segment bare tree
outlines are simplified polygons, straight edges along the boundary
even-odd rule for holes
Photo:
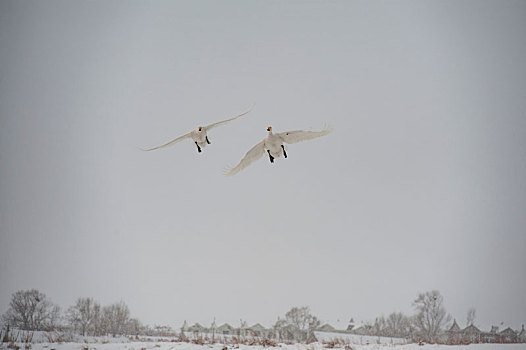
[[[129,308],[123,301],[110,305],[103,308],[102,314],[104,329],[106,333],[110,333],[114,336],[124,334],[126,330],[126,326],[128,323],[130,316]]]
[[[126,332],[127,334],[132,335],[138,336],[142,332],[144,331],[144,327],[139,320],[135,318],[132,318],[128,320],[126,327],[127,331]],[[164,333],[160,335],[166,336],[167,335],[175,335],[175,333],[169,326],[165,326],[163,330]]]
[[[470,326],[473,325],[476,317],[476,309],[472,307],[468,309],[467,313],[467,317],[466,326]]]
[[[273,327],[277,340],[284,340],[289,338],[288,332],[288,328],[290,328],[287,323],[285,319],[278,317],[278,319],[274,325]]]
[[[365,320],[359,328],[354,331],[358,333],[356,334],[365,335],[373,335],[374,331],[373,323],[369,320]]]
[[[60,308],[52,303],[44,294],[35,289],[23,291],[23,290],[18,291],[12,295],[9,308],[3,316],[4,322],[9,325],[25,330],[55,330],[60,316]]]
[[[391,337],[408,338],[410,333],[410,319],[401,312],[393,312],[387,317],[386,322],[386,330],[385,335]]]
[[[83,336],[89,334],[95,334],[95,329],[96,325],[99,320],[100,316],[100,305],[91,298],[79,298],[73,306],[68,309],[66,314],[66,318],[69,322],[75,329],[80,331]]]
[[[451,319],[450,315],[446,315],[446,311],[443,305],[443,298],[439,291],[433,290],[432,292],[420,293],[413,303],[413,305],[417,311],[415,318],[415,326],[416,326],[420,337],[424,340],[430,342],[437,342],[439,334],[442,329]]]
[[[311,342],[314,338],[314,330],[320,326],[320,322],[318,318],[312,315],[311,315],[309,307],[305,306],[303,307],[294,307],[285,314],[285,319],[278,319],[274,327],[283,338],[286,339],[291,337],[294,339],[287,339],[290,340]]]
[[[377,336],[381,336],[385,335],[387,326],[384,316],[381,316],[376,318],[374,323],[372,326],[371,335]]]

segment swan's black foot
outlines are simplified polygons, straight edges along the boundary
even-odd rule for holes
[[[206,140],[207,144],[211,144],[207,136],[206,135]]]
[[[201,152],[201,149],[197,142],[195,142],[196,146],[197,146],[198,152]]]
[[[281,145],[281,146],[283,150],[284,158],[287,158],[287,154],[285,150],[284,145]]]
[[[270,162],[273,163],[274,161],[274,157],[270,154],[270,150],[267,150],[268,154],[269,154]]]

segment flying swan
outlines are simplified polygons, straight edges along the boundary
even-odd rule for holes
[[[202,152],[202,149],[208,144],[210,144],[207,134],[207,132],[215,128],[226,124],[250,112],[254,108],[255,102],[249,109],[242,113],[234,117],[218,122],[205,126],[199,126],[195,129],[184,135],[178,137],[162,145],[155,147],[147,149],[140,149],[143,151],[150,151],[166,147],[171,146],[185,139],[192,139],[197,147],[198,152]]]
[[[226,167],[224,173],[225,175],[230,176],[234,175],[262,157],[266,152],[268,155],[271,163],[274,163],[275,158],[283,156],[287,158],[286,148],[283,143],[291,144],[300,142],[327,135],[334,130],[330,127],[326,127],[320,131],[312,131],[296,130],[273,134],[271,125],[267,129],[268,133],[267,137],[250,149],[241,160],[234,168]]]

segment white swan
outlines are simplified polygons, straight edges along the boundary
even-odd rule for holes
[[[205,126],[199,126],[195,129],[184,135],[178,137],[162,145],[147,149],[140,149],[143,151],[150,151],[162,148],[173,145],[185,139],[190,138],[192,139],[197,147],[198,152],[201,152],[203,147],[210,143],[206,133],[216,127],[224,125],[250,112],[254,108],[255,102],[248,110],[234,117],[218,122]]]
[[[234,175],[262,157],[266,152],[269,156],[270,162],[273,163],[275,158],[283,156],[287,158],[286,148],[282,143],[287,143],[291,144],[327,135],[334,130],[330,127],[326,127],[320,131],[307,131],[301,130],[289,131],[276,134],[272,134],[272,126],[267,128],[268,133],[267,137],[250,149],[241,160],[234,168],[226,167],[224,173],[225,175],[230,176]]]

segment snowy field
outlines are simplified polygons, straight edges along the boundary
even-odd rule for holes
[[[230,339],[224,339],[229,344],[223,344],[221,337],[216,337],[217,344],[206,344],[202,345],[185,342],[181,342],[175,337],[142,336],[138,339],[129,338],[124,336],[118,337],[108,336],[104,337],[76,336],[68,338],[62,337],[60,342],[57,337],[50,337],[59,333],[33,332],[29,343],[20,340],[24,339],[24,333],[18,333],[18,341],[10,345],[21,350],[324,350],[330,348],[328,344],[332,344],[334,349],[349,350],[458,350],[526,350],[526,344],[481,344],[459,345],[445,345],[427,344],[420,346],[416,344],[406,344],[406,339],[355,335],[351,334],[322,332],[314,332],[319,342],[308,344],[279,344],[273,347],[266,347],[259,345],[232,344]],[[7,343],[0,343],[0,350],[8,350]],[[50,342],[50,338],[55,340]]]
[[[366,336],[362,335],[341,333],[319,332],[313,332],[320,343],[325,343],[333,341],[337,341],[343,344],[357,344],[361,345],[372,344],[382,344],[387,345],[402,344],[406,344],[408,340],[401,338],[382,337],[374,336]]]
[[[245,345],[226,346],[221,344],[207,345],[199,345],[187,343],[159,342],[130,342],[128,343],[92,343],[88,344],[78,343],[39,343],[31,345],[31,350],[119,350],[123,349],[130,350],[221,350],[225,349],[254,350],[270,350],[274,349],[287,350],[322,350],[326,349],[323,344],[315,343],[306,345],[302,344],[287,345],[281,344],[276,347],[251,346]],[[465,350],[526,350],[526,344],[474,344],[462,346],[440,345],[434,345],[428,344],[421,346],[416,344],[398,345],[383,345],[379,344],[363,345],[353,345],[351,346],[353,350],[375,350],[379,349],[408,350],[454,350],[458,349]],[[19,349],[25,349],[23,343]],[[3,349],[1,344],[0,349]]]
[[[17,337],[18,341],[10,345],[21,350],[323,350],[331,348],[327,345],[333,343],[334,349],[349,350],[474,350],[526,350],[526,344],[481,344],[459,345],[443,345],[427,344],[420,346],[416,344],[406,344],[406,339],[355,335],[353,334],[322,332],[314,332],[319,342],[308,344],[279,344],[273,347],[266,347],[259,345],[232,344],[230,339],[225,339],[229,344],[221,344],[221,337],[216,337],[217,344],[206,344],[202,345],[185,342],[181,342],[175,337],[142,336],[137,339],[129,338],[125,336],[115,337],[108,336],[98,337],[71,335],[68,342],[67,337],[61,337],[62,341],[57,341],[56,335],[60,333],[36,332],[31,332],[31,340],[28,344],[20,339],[28,339],[27,334],[20,332]],[[0,343],[0,350],[8,350],[7,343]],[[56,341],[50,342],[50,338]]]

